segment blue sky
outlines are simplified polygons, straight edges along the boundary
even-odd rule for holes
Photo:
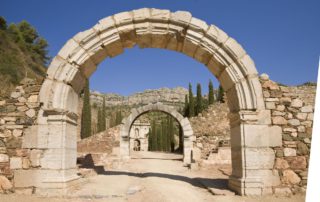
[[[268,73],[271,79],[289,85],[295,85],[310,81],[315,81],[317,77],[317,69],[320,52],[320,1],[282,0],[257,1],[249,0],[227,0],[223,1],[207,0],[177,0],[173,1],[163,0],[116,0],[112,1],[96,0],[77,0],[73,1],[59,0],[46,1],[40,0],[2,0],[0,6],[0,15],[4,16],[8,22],[19,22],[24,19],[31,23],[49,43],[49,52],[51,56],[55,55],[67,40],[77,33],[91,27],[103,18],[121,12],[146,7],[168,9],[172,11],[183,10],[191,12],[196,17],[219,27],[239,42],[254,60],[259,73]],[[166,50],[154,49],[143,49],[135,48],[126,50],[124,54],[104,61],[90,79],[91,89],[98,90],[102,92],[114,92],[126,95],[142,90],[163,87],[187,86],[189,81],[195,86],[198,81],[206,94],[208,79],[214,79],[214,85],[218,86],[217,82],[209,71],[202,65],[182,54]]]

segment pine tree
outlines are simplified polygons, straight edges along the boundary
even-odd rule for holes
[[[221,85],[219,85],[218,94],[218,99],[217,100],[222,103],[224,103],[224,91]]]
[[[190,115],[187,117],[193,117],[195,115],[194,110],[194,99],[192,90],[192,86],[190,82],[189,84],[189,111],[188,115]]]
[[[81,138],[83,139],[87,137],[91,136],[91,113],[90,98],[89,81],[90,80],[86,80],[86,84],[84,88],[84,93],[83,104],[81,122]]]
[[[106,130],[106,111],[105,100],[105,96],[103,96],[103,102],[101,114],[101,131],[102,131]]]
[[[213,84],[211,80],[209,80],[208,91],[209,89],[208,96],[208,103],[209,105],[213,104],[215,100],[214,99],[214,91]]]
[[[196,103],[196,107],[195,114],[197,115],[202,112],[203,108],[202,96],[201,87],[200,83],[197,83],[197,92]]]

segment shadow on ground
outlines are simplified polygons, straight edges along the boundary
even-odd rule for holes
[[[202,188],[206,189],[211,188],[223,190],[228,190],[228,179],[224,179],[220,178],[216,179],[204,178],[196,177],[194,178],[178,175],[169,174],[163,173],[147,172],[139,173],[123,171],[106,171],[103,166],[98,166],[94,165],[94,162],[92,157],[91,154],[87,154],[86,156],[81,159],[78,159],[80,164],[81,164],[80,168],[84,168],[91,169],[95,170],[97,174],[102,175],[124,175],[142,178],[154,177],[165,178],[172,180],[182,181],[190,184],[196,187]],[[206,186],[203,185],[205,184]]]

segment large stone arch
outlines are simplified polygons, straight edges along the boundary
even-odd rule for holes
[[[76,173],[76,131],[78,116],[77,106],[80,92],[83,88],[85,81],[95,70],[97,65],[106,58],[114,57],[122,53],[124,49],[137,45],[143,48],[161,48],[177,51],[185,54],[204,64],[220,82],[227,94],[230,113],[232,160],[233,171],[229,181],[230,188],[241,194],[247,195],[268,193],[273,185],[273,179],[279,177],[272,174],[272,170],[274,162],[274,153],[272,149],[271,137],[269,133],[271,121],[269,110],[265,110],[261,85],[258,78],[258,73],[251,58],[237,42],[216,26],[207,24],[203,21],[193,17],[189,12],[178,11],[173,13],[168,10],[162,10],[145,8],[128,12],[123,12],[103,19],[90,29],[77,34],[67,42],[53,59],[48,69],[46,78],[41,88],[40,95],[41,109],[39,113],[37,125],[32,127],[33,134],[25,138],[24,147],[43,150],[39,169],[35,169],[30,172],[34,179],[34,185],[37,191],[65,191],[67,186],[74,183],[78,177]],[[15,179],[20,178],[16,174]]]
[[[195,139],[191,125],[188,118],[184,117],[171,106],[164,105],[161,103],[157,103],[153,104],[149,104],[138,108],[133,109],[128,117],[122,120],[120,131],[120,153],[121,157],[126,159],[129,158],[129,133],[132,125],[137,118],[143,114],[147,113],[151,111],[159,111],[171,115],[180,125],[183,132],[183,161],[186,165],[191,163],[192,151],[193,146],[193,142]]]

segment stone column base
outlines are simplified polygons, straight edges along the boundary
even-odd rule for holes
[[[240,195],[262,195],[263,193],[262,183],[261,178],[239,178],[232,176],[229,177],[228,187]]]
[[[72,180],[66,182],[54,183],[43,183],[44,187],[37,187],[35,190],[35,194],[42,196],[66,196],[73,193],[73,189],[74,190],[78,187],[88,182],[88,179],[78,177]]]
[[[15,187],[18,188],[35,187],[35,193],[44,196],[59,196],[68,194],[70,189],[72,189],[76,186],[81,185],[86,182],[86,179],[81,178],[77,174],[76,169],[54,170],[56,169],[32,169],[28,170],[14,170],[14,179]]]

